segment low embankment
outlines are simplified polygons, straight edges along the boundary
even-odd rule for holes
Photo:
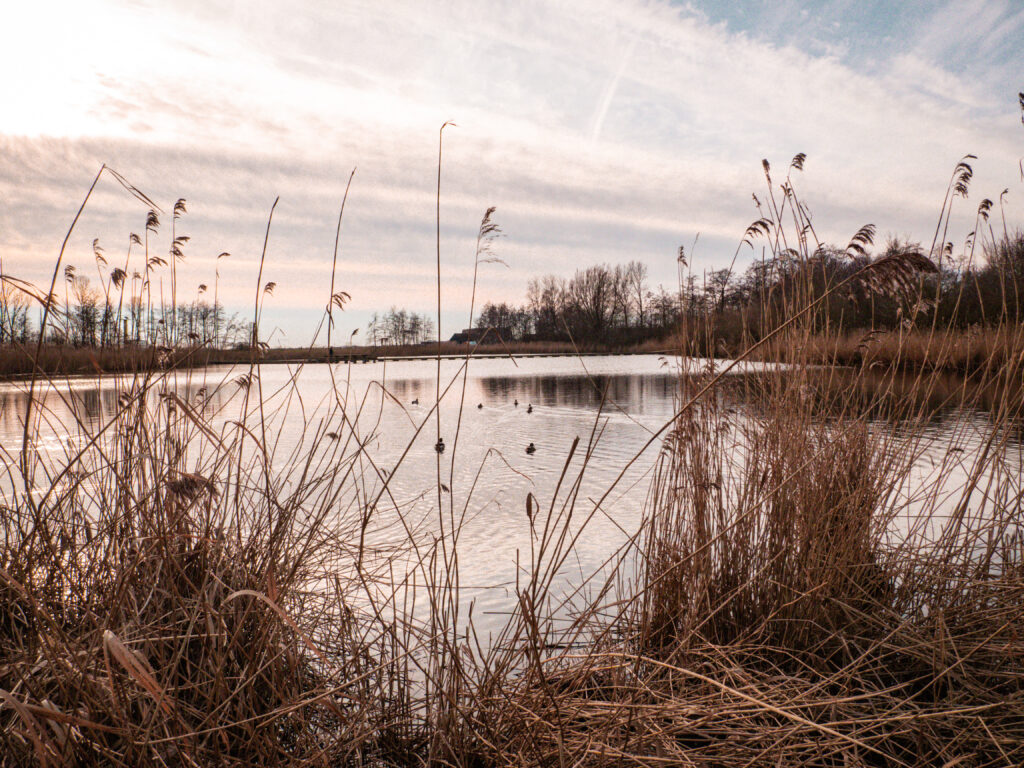
[[[388,359],[433,358],[440,352],[442,357],[529,355],[567,356],[594,354],[646,354],[671,352],[669,343],[656,340],[637,345],[615,346],[595,344],[575,346],[567,342],[517,342],[475,345],[453,343],[382,346],[309,347],[260,349],[255,354],[249,349],[216,349],[200,346],[171,349],[159,347],[133,346],[110,348],[43,345],[38,356],[34,345],[3,345],[0,349],[0,379],[30,376],[35,368],[40,375],[58,376],[155,371],[225,364],[247,365],[255,360],[265,364],[348,363],[365,363]]]

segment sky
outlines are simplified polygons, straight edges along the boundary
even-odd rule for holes
[[[188,201],[176,233],[190,236],[179,273],[179,297],[190,301],[200,284],[214,285],[230,310],[250,315],[269,214],[276,198],[261,281],[278,283],[265,305],[263,338],[273,345],[307,345],[327,304],[338,212],[349,176],[355,169],[342,223],[335,289],[352,295],[335,331],[344,338],[389,306],[436,314],[436,201],[439,127],[445,122],[440,202],[443,335],[467,325],[476,230],[490,205],[504,234],[493,250],[505,262],[481,266],[477,301],[522,301],[532,276],[639,259],[648,264],[652,286],[675,286],[677,248],[699,239],[691,261],[696,273],[729,265],[746,226],[758,216],[750,194],[763,195],[762,157],[781,169],[800,151],[808,158],[794,185],[811,210],[819,237],[844,245],[861,225],[873,222],[880,232],[930,242],[950,173],[963,154],[975,154],[971,198],[957,210],[949,237],[962,239],[973,226],[976,203],[1008,189],[1005,211],[1011,226],[1024,220],[1024,186],[1018,164],[1024,155],[1024,131],[1016,94],[1024,89],[1024,5],[1017,0],[930,2],[669,2],[665,0],[355,0],[348,2],[241,0],[18,2],[5,10],[0,46],[0,254],[5,274],[47,285],[65,233],[102,163],[114,169],[168,212],[150,247],[167,254],[173,201]],[[64,260],[94,277],[93,239],[113,264],[126,255],[130,233],[144,231],[146,208],[107,175],[98,184],[70,239]]]

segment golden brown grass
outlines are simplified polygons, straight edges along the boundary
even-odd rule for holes
[[[885,369],[894,368],[913,371],[924,369],[971,373],[983,368],[993,371],[1019,361],[1024,352],[1024,325],[1010,324],[991,327],[978,327],[967,329],[943,329],[937,333],[929,330],[889,331],[882,332],[863,330],[840,334],[816,334],[803,341],[804,348],[796,349],[783,342],[763,355],[763,359],[788,361],[802,358],[819,365],[854,365]]]
[[[1024,734],[1019,705],[1024,688],[1024,648],[1018,639],[1024,626],[1024,552],[1021,545],[1021,459],[994,435],[1021,415],[1020,408],[991,420],[994,454],[964,457],[954,445],[945,445],[938,478],[960,469],[966,478],[941,488],[939,481],[915,485],[910,479],[927,444],[920,419],[902,421],[910,436],[871,427],[858,407],[824,417],[821,402],[807,393],[817,380],[809,369],[749,382],[769,407],[741,413],[725,399],[713,399],[681,416],[665,443],[653,487],[636,576],[624,590],[593,608],[571,640],[589,639],[581,650],[556,653],[528,681],[516,682],[520,712],[510,711],[502,732],[515,735],[495,761],[523,759],[529,764],[660,765],[1012,765],[1024,759]],[[832,392],[832,406],[841,410],[846,396]],[[939,531],[925,530],[941,518]]]
[[[79,426],[79,434],[96,439],[54,461],[33,453],[28,496],[14,488],[5,488],[0,556],[0,692],[5,704],[0,764],[97,765],[197,764],[250,765],[258,759],[278,764],[365,750],[384,737],[402,697],[394,633],[379,621],[371,632],[350,605],[347,563],[353,558],[361,517],[344,490],[352,478],[348,442],[328,437],[325,429],[306,435],[302,453],[288,469],[273,475],[265,446],[244,446],[252,432],[242,426],[217,433],[208,426],[207,394],[194,383],[157,376],[138,378],[124,389],[116,418],[100,427]],[[360,575],[367,582],[375,576],[367,566]],[[301,484],[288,479],[300,471]]]
[[[16,378],[32,375],[35,360],[41,372],[51,376],[88,375],[99,373],[132,373],[149,370],[155,373],[172,368],[180,369],[213,365],[231,365],[248,363],[254,354],[248,349],[215,349],[203,346],[177,349],[158,349],[150,347],[80,347],[47,344],[42,346],[36,358],[35,350],[18,345],[0,346],[0,378]],[[484,344],[472,346],[448,342],[440,345],[441,355],[451,357],[464,357],[469,350],[474,356],[518,355],[633,354],[655,354],[671,353],[675,346],[671,341],[651,340],[637,345],[615,346],[561,342],[512,342],[505,344]],[[383,358],[433,357],[438,352],[438,344],[423,345],[361,346],[334,347],[332,356],[326,347],[273,347],[257,351],[260,361],[265,364],[282,363],[370,362]]]

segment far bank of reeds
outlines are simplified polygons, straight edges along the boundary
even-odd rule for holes
[[[33,349],[20,345],[0,346],[0,377],[21,378],[31,375],[34,369],[51,376],[73,376],[207,367],[213,365],[239,365],[248,363],[255,355],[262,364],[370,363],[383,359],[434,358],[439,351],[443,357],[544,356],[572,356],[580,354],[675,354],[687,333],[685,326],[670,336],[622,346],[597,343],[526,341],[472,344],[448,342],[410,345],[323,347],[275,347],[254,351],[244,348],[225,350],[200,346],[180,349],[137,347],[102,348],[43,345],[37,358]],[[788,337],[765,345],[751,357],[759,361],[788,363],[803,360],[818,365],[855,367],[912,372],[922,370],[966,374],[997,370],[1024,355],[1024,324],[1008,324],[996,326],[975,326],[965,329],[942,329],[937,333],[928,329],[892,330],[860,330],[841,333],[817,332],[802,339],[797,348]],[[700,328],[686,343],[696,356],[729,359],[743,352],[743,345],[709,344]]]
[[[471,344],[450,342],[409,345],[322,347],[287,347],[218,349],[206,346],[177,348],[134,346],[100,348],[44,344],[38,351],[30,345],[13,344],[0,347],[0,378],[23,378],[36,373],[59,377],[147,371],[154,373],[173,369],[180,370],[218,365],[245,365],[255,357],[262,364],[366,363],[395,358],[434,358],[438,352],[444,357],[541,355],[568,356],[583,354],[674,354],[675,346],[671,340],[655,339],[636,345],[609,345],[601,343],[544,342],[538,341]]]
[[[868,330],[839,334],[816,334],[808,338],[800,351],[778,343],[765,352],[762,358],[785,362],[802,358],[821,365],[859,366],[910,371],[935,370],[968,374],[984,370],[995,371],[1020,360],[1024,352],[1024,324],[1010,324],[991,327],[976,326],[968,329],[932,331],[928,329],[914,329],[907,331],[874,331]]]

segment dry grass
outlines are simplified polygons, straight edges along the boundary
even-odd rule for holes
[[[5,700],[2,764],[139,765],[157,764],[250,765],[257,759],[277,764],[322,764],[328,755],[374,751],[403,706],[394,632],[380,622],[365,621],[351,605],[345,565],[354,559],[360,520],[358,506],[349,496],[353,456],[324,430],[309,434],[287,471],[272,473],[265,445],[244,445],[254,435],[240,424],[217,434],[209,427],[204,393],[191,383],[155,377],[138,378],[123,394],[117,418],[98,429],[79,425],[82,438],[99,438],[53,462],[35,455],[29,477],[31,496],[8,488],[3,509],[4,546],[0,551],[0,695]]]
[[[764,355],[763,359],[789,361],[801,358],[819,365],[857,365],[875,369],[942,370],[971,374],[982,370],[995,372],[1009,364],[1018,364],[1024,352],[1024,326],[1013,324],[936,332],[923,330],[876,332],[865,330],[839,335],[831,334],[817,334],[808,338],[800,350],[781,343]]]
[[[46,344],[41,346],[37,354],[35,349],[20,345],[4,345],[0,350],[0,377],[9,378],[32,375],[34,368],[53,376],[76,375],[87,375],[99,373],[132,372],[150,368],[159,369],[169,362],[173,365],[183,365],[189,356],[182,352],[161,352],[153,347],[94,348]]]
[[[873,429],[853,411],[821,420],[820,403],[807,396],[808,377],[790,372],[760,385],[772,406],[751,416],[714,399],[682,416],[664,445],[643,538],[642,558],[633,585],[593,611],[579,630],[591,637],[584,650],[555,655],[529,683],[520,683],[522,715],[505,724],[504,733],[517,734],[494,763],[530,756],[528,764],[865,766],[872,765],[1017,765],[1024,759],[1024,647],[1019,640],[1024,629],[1024,549],[1021,538],[1021,463],[1000,451],[967,459],[966,482],[946,486],[910,483],[926,439]],[[949,514],[940,534],[928,539],[922,519]],[[954,471],[963,460],[960,453],[946,453],[936,477]],[[919,514],[913,535],[893,536]]]
[[[132,346],[103,348],[43,345],[37,358],[34,350],[18,345],[4,345],[0,350],[0,379],[30,376],[35,368],[33,360],[38,360],[38,371],[50,376],[91,375],[99,373],[135,373],[141,371],[159,372],[170,369],[199,368],[211,365],[235,365],[248,363],[254,355],[250,349],[215,349],[204,347],[165,349]],[[464,357],[469,350],[474,356],[513,355],[637,354],[670,353],[674,346],[671,341],[652,340],[638,345],[614,346],[595,344],[574,345],[568,342],[511,342],[507,344],[484,344],[472,346],[448,342],[439,345],[443,356]],[[257,354],[262,364],[284,363],[297,364],[348,361],[361,362],[384,358],[433,357],[438,351],[438,344],[412,345],[335,347],[331,357],[325,347],[275,347],[259,350]]]

